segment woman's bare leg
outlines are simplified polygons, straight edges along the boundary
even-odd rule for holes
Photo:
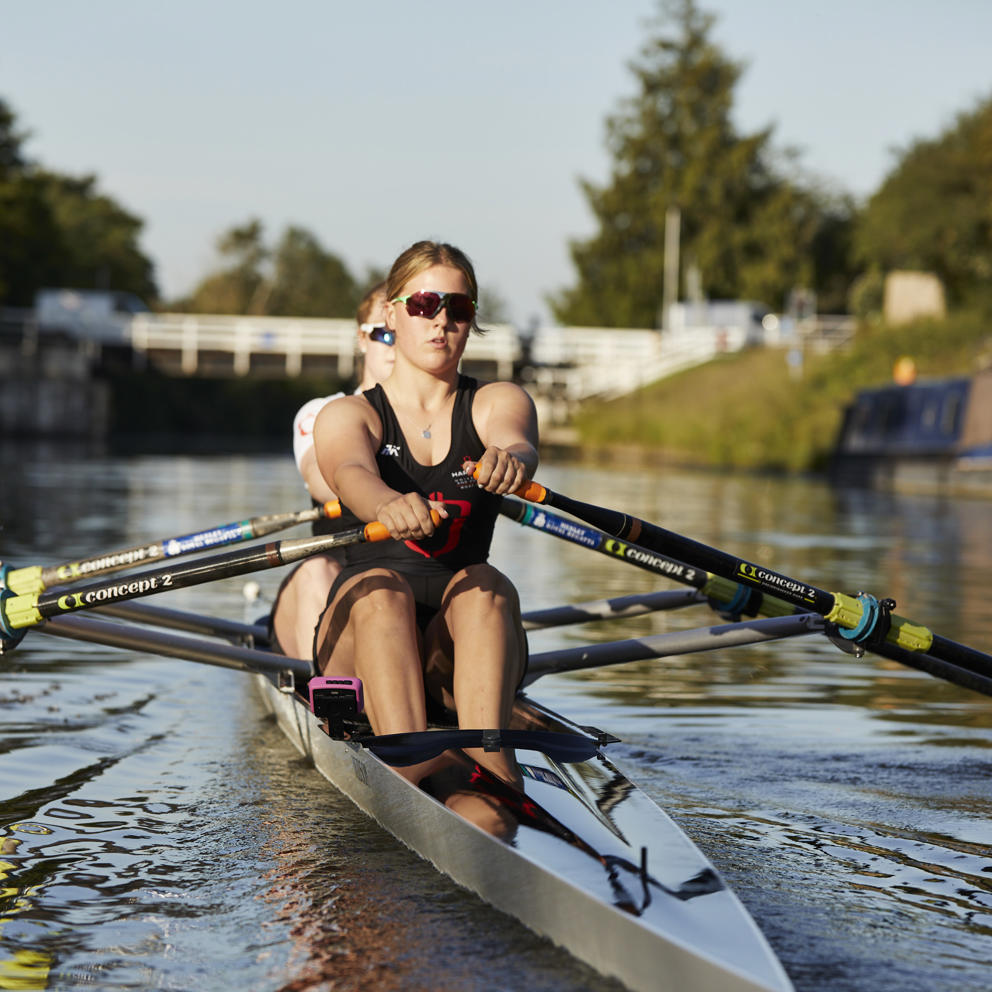
[[[280,646],[287,657],[311,659],[313,655],[314,636],[317,623],[325,606],[330,589],[342,566],[333,558],[323,555],[318,555],[302,562],[281,591],[272,620],[273,629]]]
[[[426,730],[426,716],[422,663],[413,596],[409,586],[402,577],[386,569],[375,569],[360,574],[344,583],[322,618],[318,634],[317,665],[324,675],[360,678],[363,684],[366,712],[375,733],[386,734]],[[435,765],[433,761],[396,769],[399,773],[417,782]]]
[[[512,583],[496,569],[484,564],[469,567],[456,575],[445,590],[441,611],[427,631],[427,682],[435,694],[439,691],[446,705],[456,708],[459,727],[477,729],[506,728],[509,724],[516,688],[523,673],[526,659],[526,642],[520,618],[519,600]],[[477,762],[508,781],[520,781],[514,757],[510,751],[490,752],[472,749],[468,753]]]

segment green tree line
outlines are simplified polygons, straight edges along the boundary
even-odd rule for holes
[[[680,213],[682,272],[694,272],[702,297],[714,299],[753,299],[779,311],[795,289],[815,291],[819,312],[865,314],[879,305],[883,273],[895,269],[933,270],[944,281],[950,303],[962,304],[985,291],[992,263],[992,98],[963,113],[937,138],[915,141],[898,155],[896,165],[879,188],[863,205],[805,176],[795,154],[774,148],[772,128],[742,134],[733,124],[734,90],[743,69],[712,40],[714,16],[701,10],[694,0],[659,0],[658,14],[632,70],[637,89],[606,122],[606,141],[612,160],[611,178],[600,186],[586,179],[581,186],[595,219],[596,233],[569,245],[577,281],[548,299],[554,314],[564,324],[628,327],[656,327],[663,299],[666,213],[673,207]],[[683,277],[679,299],[689,290]]]
[[[152,262],[137,246],[143,222],[98,190],[95,176],[74,177],[57,174],[27,160],[22,150],[26,135],[19,130],[13,110],[0,98],[0,306],[31,306],[37,289],[48,286],[129,290],[150,301],[158,297]]]

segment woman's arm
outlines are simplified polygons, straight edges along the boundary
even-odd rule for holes
[[[335,499],[336,495],[327,484],[322,475],[317,464],[315,452],[312,447],[303,454],[299,464],[300,473],[312,498],[322,503]]]
[[[307,401],[296,413],[293,423],[293,448],[294,458],[305,485],[312,498],[319,502],[324,503],[336,497],[321,474],[317,464],[313,446],[313,428],[316,417],[322,408],[335,397],[319,397]]]
[[[519,386],[506,382],[495,382],[479,388],[473,410],[473,418],[478,433],[486,448],[478,463],[478,483],[488,491],[502,494],[515,490],[534,475],[538,464],[538,431],[536,411],[531,397]]]
[[[321,410],[314,425],[314,449],[321,474],[345,505],[362,521],[378,520],[385,524],[393,538],[401,540],[422,538],[433,533],[434,527],[429,511],[432,505],[415,493],[401,494],[386,485],[379,473],[375,457],[381,438],[381,426],[375,412],[364,398],[351,396],[332,401]],[[447,515],[443,508],[436,507],[443,517]]]

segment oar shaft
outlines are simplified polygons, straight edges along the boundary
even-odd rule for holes
[[[628,540],[657,553],[672,555],[713,573],[778,597],[795,606],[824,615],[834,607],[833,594],[749,562],[621,512],[581,502],[551,491],[535,483],[530,483],[518,495],[530,501],[545,503],[572,514],[615,537]]]
[[[739,584],[627,540],[622,540],[602,531],[564,518],[543,507],[537,508],[504,496],[499,513],[523,524],[558,538],[590,549],[606,556],[622,560],[637,567],[696,589],[715,602],[730,607],[729,611],[737,615],[752,615],[785,616],[807,611],[802,608],[753,588],[744,588]]]
[[[269,637],[267,626],[263,624],[250,624],[173,609],[138,601],[107,605],[95,608],[96,613],[134,622],[211,636],[222,637],[230,641],[243,644],[264,643]]]
[[[656,554],[630,543],[625,543],[602,532],[566,519],[544,509],[537,509],[519,501],[503,497],[499,513],[518,522],[556,537],[611,557],[622,559],[642,569],[699,589],[705,585],[708,577],[705,571],[669,557]]]
[[[528,685],[543,675],[575,671],[631,662],[754,644],[809,634],[822,631],[822,618],[811,614],[763,618],[728,624],[648,636],[641,638],[555,650],[536,654],[529,659],[524,684]]]
[[[113,647],[157,654],[243,671],[277,673],[290,671],[304,681],[312,676],[312,664],[302,659],[290,658],[264,651],[210,641],[101,620],[88,616],[61,616],[47,620],[38,627],[39,632]]]
[[[696,591],[682,590],[638,594],[526,612],[522,616],[524,630],[536,630],[601,620],[635,617],[659,611],[673,610],[705,602],[705,598]]]
[[[330,535],[272,542],[193,561],[149,570],[121,579],[113,579],[67,590],[54,590],[39,594],[15,596],[0,600],[0,621],[12,631],[35,625],[43,619],[93,607],[122,602],[165,591],[177,589],[291,563],[318,553],[365,541],[377,541],[389,538],[388,530],[381,523],[373,521],[365,526]]]
[[[63,585],[125,570],[166,558],[170,558],[203,551],[237,542],[259,538],[289,527],[313,521],[323,516],[340,517],[340,506],[336,500],[320,506],[298,511],[257,516],[246,520],[228,523],[197,532],[107,552],[92,557],[50,566],[33,566],[9,570],[5,580],[7,587],[19,595],[38,593],[57,585]]]
[[[569,498],[531,481],[514,494],[530,501],[549,505],[565,511],[617,537],[634,541],[649,550],[683,559],[726,579],[754,588],[821,616],[843,629],[855,630],[864,619],[865,611],[858,599],[839,593],[832,593],[739,558],[621,512],[607,509]],[[974,689],[974,684],[954,677],[959,670],[965,670],[985,680],[992,679],[992,656],[935,634],[927,628],[893,614],[885,640],[872,640],[866,646],[875,653],[904,663],[910,655],[924,655],[947,663],[945,678]]]

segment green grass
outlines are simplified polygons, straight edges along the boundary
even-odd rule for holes
[[[862,327],[845,350],[822,356],[806,354],[802,378],[791,378],[784,349],[755,349],[727,356],[662,381],[617,400],[585,404],[574,421],[584,449],[599,456],[633,450],[644,460],[687,465],[792,472],[821,470],[836,439],[844,408],[859,389],[890,383],[895,360],[905,354],[915,359],[920,379],[973,373],[984,359],[992,359],[992,320],[979,312],[958,313],[942,321],[927,320],[895,328],[882,325]]]

